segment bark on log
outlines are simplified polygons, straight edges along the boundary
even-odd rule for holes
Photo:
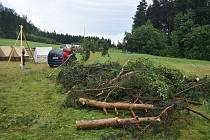
[[[76,125],[77,129],[95,129],[109,127],[120,127],[132,125],[137,125],[137,127],[140,123],[145,122],[158,122],[160,121],[160,117],[149,117],[141,118],[137,117],[135,118],[128,118],[124,119],[114,118],[105,119],[95,120],[86,120],[76,121]]]
[[[123,103],[124,102],[112,103],[102,102],[94,100],[84,99],[85,98],[80,98],[79,101],[82,105],[85,105],[98,108],[101,109],[111,109],[116,110],[114,109],[123,110],[133,110],[148,109],[154,109],[154,105],[148,104],[139,104]]]

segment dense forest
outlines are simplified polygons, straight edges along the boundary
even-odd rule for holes
[[[24,27],[24,30],[26,34],[28,40],[38,42],[54,44],[76,44],[81,43],[84,38],[83,36],[76,36],[65,34],[59,34],[55,32],[55,31],[51,33],[46,31],[43,31],[35,26],[36,25],[33,25],[31,21],[28,21],[27,16],[21,16],[19,15],[12,9],[5,7],[0,3],[0,37],[3,38],[9,38],[14,39],[16,38],[19,31],[19,26],[21,23]],[[111,47],[111,40],[109,39],[100,38],[96,37],[86,37],[86,40],[93,41],[103,42],[110,47]]]
[[[124,38],[123,43],[118,43],[118,48],[122,48],[124,50],[132,52],[144,53],[148,54],[164,56],[183,57],[193,59],[199,59],[210,60],[210,0],[153,0],[153,4],[149,5],[147,4],[146,0],[141,0],[139,5],[137,6],[137,10],[133,19],[133,24],[131,33],[126,32]]]

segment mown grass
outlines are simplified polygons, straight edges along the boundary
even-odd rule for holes
[[[171,68],[178,69],[187,75],[195,75],[200,76],[202,77],[206,75],[210,75],[210,61],[206,61],[194,60],[178,58],[163,57],[155,56],[144,54],[126,53],[121,52],[123,51],[112,49],[110,49],[109,54],[109,58],[108,56],[104,57],[100,57],[100,53],[96,53],[92,54],[90,58],[87,62],[87,64],[94,63],[101,63],[110,61],[114,62],[118,62],[122,64],[129,60],[135,60],[142,57],[145,58],[147,58],[153,62],[157,65],[163,65]]]
[[[37,65],[31,64],[26,67],[30,68],[23,71],[21,71],[19,67],[19,62],[12,62],[7,67],[6,62],[0,62],[0,129],[0,140],[11,139],[11,140],[18,139],[50,139],[48,140],[57,139],[99,139],[103,135],[109,133],[113,133],[119,130],[115,129],[109,128],[106,129],[93,131],[78,131],[75,127],[75,120],[88,119],[112,117],[111,115],[105,116],[102,111],[89,110],[85,109],[80,109],[76,110],[71,108],[69,109],[62,107],[65,100],[65,94],[62,94],[64,91],[56,82],[47,78],[46,77],[48,73],[49,69],[47,65]]]
[[[28,41],[29,47],[33,48],[40,47],[49,47],[58,48],[59,46],[60,45],[50,44],[36,42]],[[6,45],[4,46],[14,46],[14,45],[16,41],[17,40],[11,39],[0,38],[0,45],[2,46]],[[23,42],[23,46],[27,47],[27,46],[24,40]],[[20,45],[20,41],[18,41],[17,46]]]

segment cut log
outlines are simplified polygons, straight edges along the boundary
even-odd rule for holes
[[[112,103],[102,102],[94,100],[84,99],[85,98],[80,98],[79,101],[82,105],[85,105],[97,108],[104,110],[104,109],[108,109],[117,110],[115,109],[122,110],[139,110],[144,109],[142,110],[149,109],[154,109],[154,105],[148,104],[139,104],[123,103],[124,102]]]
[[[135,118],[128,118],[124,119],[114,118],[105,119],[95,120],[86,120],[76,121],[76,128],[79,129],[95,129],[109,127],[120,127],[134,125],[138,126],[140,123],[144,122],[148,122],[152,123],[154,122],[158,122],[160,121],[160,117],[149,117],[141,118],[137,117]]]

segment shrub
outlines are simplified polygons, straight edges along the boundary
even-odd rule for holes
[[[127,42],[126,46],[128,51],[142,53],[150,54],[155,55],[163,55],[164,48],[165,50],[166,48],[166,39],[163,33],[162,33],[158,30],[154,28],[150,22],[147,22],[147,24],[137,28],[131,33],[133,34],[126,34],[125,41]]]

